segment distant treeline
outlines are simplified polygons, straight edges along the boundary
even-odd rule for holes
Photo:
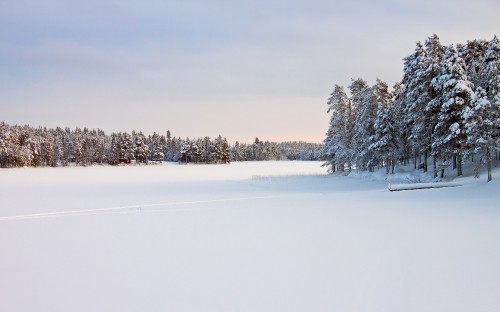
[[[301,142],[303,141],[295,142],[278,142],[260,141],[257,137],[252,144],[248,144],[236,142],[232,149],[232,158],[236,161],[250,161],[273,160],[324,160],[323,155],[323,144]]]
[[[132,131],[132,133],[121,132],[108,135],[100,129],[77,128],[73,130],[69,128],[61,128],[49,129],[45,127],[34,128],[27,125],[9,125],[0,121],[0,167],[6,168],[13,167],[40,167],[49,166],[53,167],[74,165],[83,166],[89,166],[95,164],[109,164],[132,163],[145,164],[164,161],[192,163],[225,164],[233,160],[239,161],[258,160],[321,160],[323,145],[300,142],[289,142],[281,143],[263,142],[256,139],[253,144],[244,144],[237,142],[232,148],[225,138],[219,135],[215,140],[208,137],[194,139],[173,137],[169,131],[162,135],[156,133],[147,136],[140,132]]]
[[[446,168],[457,169],[457,175],[462,175],[462,163],[466,160],[474,161],[476,177],[482,165],[486,164],[488,171],[488,180],[491,180],[492,163],[500,146],[500,44],[496,35],[491,41],[475,40],[462,44],[443,46],[434,34],[423,43],[417,42],[414,53],[404,58],[404,73],[401,82],[396,83],[392,92],[386,83],[377,79],[376,85],[370,86],[361,78],[352,81],[348,95],[342,86],[336,85],[328,101],[328,111],[331,115],[330,125],[325,141],[325,156],[332,171],[349,171],[354,168],[361,170],[373,171],[377,167],[386,166],[388,172],[399,164],[409,164],[412,160],[415,167],[428,172],[428,159],[432,163],[434,177],[443,176]]]

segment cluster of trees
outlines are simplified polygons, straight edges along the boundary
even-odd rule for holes
[[[323,160],[323,144],[300,142],[276,142],[262,141],[257,138],[252,144],[248,144],[236,142],[232,150],[232,159],[236,161],[250,161],[273,160]]]
[[[353,168],[372,171],[377,167],[386,166],[388,174],[398,164],[406,165],[412,161],[415,167],[428,171],[428,160],[432,158],[434,177],[443,176],[445,170],[451,166],[462,176],[462,163],[467,158],[475,163],[474,170],[477,177],[481,166],[487,164],[489,182],[491,178],[491,167],[500,146],[500,44],[496,35],[491,41],[475,40],[462,44],[443,46],[435,34],[423,43],[418,42],[414,52],[404,59],[404,74],[401,82],[396,83],[391,92],[386,82],[379,80],[371,87],[362,79],[353,80],[349,87],[350,96],[342,86],[336,85],[328,101],[328,111],[331,115],[330,125],[324,141],[324,154],[331,171],[349,171]]]
[[[188,139],[182,142],[180,147],[181,159],[182,162],[202,163],[211,164],[209,163],[224,164],[228,164],[231,160],[231,150],[226,138],[223,138],[219,135],[215,140],[211,140],[208,136],[202,139],[200,138],[192,141]]]
[[[21,167],[28,166],[37,167],[50,166],[54,167],[74,165],[85,166],[108,163],[114,165],[122,163],[130,163],[134,161],[139,164],[146,164],[153,162],[169,161],[174,162],[217,164],[228,164],[232,159],[237,161],[260,160],[319,160],[322,156],[322,145],[302,142],[290,142],[276,143],[267,141],[263,142],[256,139],[253,144],[236,143],[233,147],[220,135],[214,139],[207,137],[195,139],[184,139],[173,137],[168,130],[165,136],[156,133],[147,136],[140,132],[132,131],[132,133],[122,132],[106,135],[101,129],[93,130],[77,128],[73,130],[67,128],[63,129],[59,127],[55,129],[35,128],[29,126],[9,125],[0,121],[0,167]]]
[[[0,121],[0,167],[20,167],[29,166],[33,167],[78,165],[85,166],[108,163],[113,165],[121,163],[131,163],[134,159],[136,163],[143,163],[167,161],[219,163],[229,163],[231,154],[230,147],[226,139],[220,136],[212,141],[208,136],[203,139],[194,140],[172,137],[170,131],[167,131],[166,136],[155,133],[146,137],[143,133],[134,131],[130,134],[125,132],[113,133],[108,136],[101,129],[93,130],[77,128],[73,130],[67,128],[63,129],[59,127],[55,129],[39,128],[34,128],[27,125],[9,125]]]
[[[0,121],[0,167],[14,167],[31,166],[35,167],[44,166],[66,166],[72,163],[85,166],[94,163],[103,163],[108,161],[109,149],[109,138],[100,130],[77,129],[73,132],[68,128],[64,129],[60,128],[53,129],[39,128],[33,128],[26,125],[22,126],[16,125],[12,126]]]

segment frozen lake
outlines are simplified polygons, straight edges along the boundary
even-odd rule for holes
[[[387,182],[326,175],[319,162],[251,162],[226,165],[171,165],[73,168],[0,169],[0,311],[349,311],[495,311],[500,305],[500,173],[495,171],[494,181],[487,184],[464,179],[464,186],[454,188],[391,192],[387,191]]]

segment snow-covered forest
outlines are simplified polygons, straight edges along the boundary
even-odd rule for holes
[[[378,79],[372,87],[360,78],[353,80],[347,92],[343,86],[335,85],[328,102],[328,111],[331,115],[330,125],[324,141],[324,153],[331,171],[350,171],[354,168],[361,170],[373,171],[376,167],[386,166],[388,172],[394,172],[394,166],[413,163],[415,169],[432,170],[435,178],[443,176],[446,169],[451,168],[461,175],[464,161],[474,162],[474,172],[477,177],[484,164],[488,170],[488,181],[492,180],[491,169],[493,161],[499,158],[500,138],[500,44],[496,35],[491,41],[475,40],[462,44],[443,46],[437,35],[427,37],[424,44],[417,42],[414,53],[404,58],[404,73],[401,82],[397,82],[391,91],[387,83]]]
[[[232,159],[236,161],[249,161],[272,160],[322,160],[323,144],[300,142],[278,142],[262,141],[257,138],[252,144],[248,144],[236,142],[232,149]]]
[[[93,130],[77,128],[73,130],[68,128],[63,129],[59,127],[55,129],[35,128],[29,126],[9,125],[0,121],[0,167],[21,167],[25,166],[38,167],[51,166],[51,167],[72,165],[87,166],[95,164],[115,164],[135,162],[144,164],[164,161],[198,163],[229,163],[232,159],[237,161],[256,160],[319,160],[322,156],[322,145],[318,144],[299,142],[291,142],[277,143],[266,141],[259,141],[258,137],[253,144],[247,144],[236,142],[232,149],[226,138],[219,136],[213,140],[207,136],[203,138],[193,139],[184,139],[172,136],[169,130],[164,136],[156,133],[147,136],[140,132],[134,131],[130,134],[126,132],[114,133],[107,135],[101,129]]]

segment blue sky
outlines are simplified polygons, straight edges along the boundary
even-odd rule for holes
[[[231,140],[250,141],[257,135],[260,139],[321,141],[327,128],[326,100],[335,84],[348,85],[351,78],[363,77],[371,84],[378,77],[392,85],[402,77],[402,58],[412,52],[416,41],[424,41],[427,36],[436,32],[444,44],[465,42],[469,39],[491,39],[500,29],[500,2],[484,0],[474,1],[335,1],[261,1],[126,1],[0,0],[0,119],[9,123],[54,126],[79,126],[98,127],[108,132],[141,130],[147,133],[172,131],[175,136],[189,137],[225,135]]]

